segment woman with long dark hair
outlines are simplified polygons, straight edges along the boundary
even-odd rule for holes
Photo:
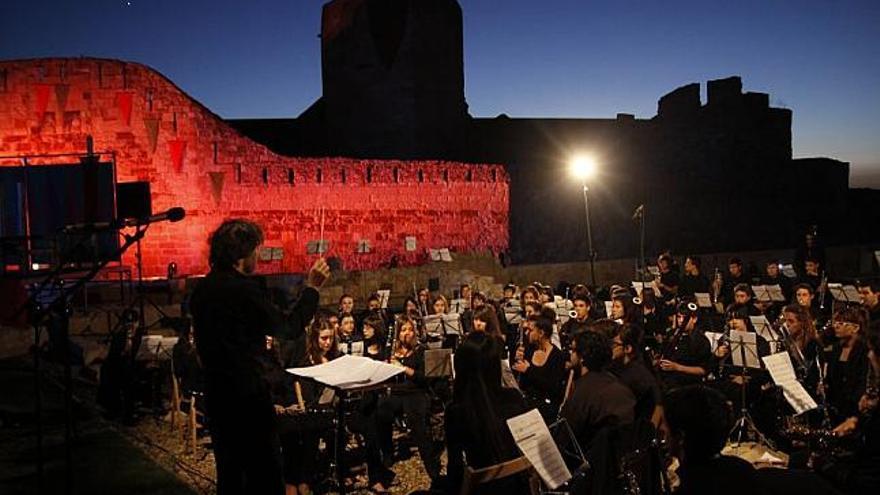
[[[506,425],[506,419],[527,412],[527,406],[521,394],[516,390],[503,388],[501,384],[501,349],[497,340],[482,332],[473,332],[465,338],[456,351],[454,364],[455,370],[454,390],[452,403],[447,407],[445,423],[448,461],[447,470],[451,493],[457,493],[464,471],[464,456],[470,468],[477,469],[517,458],[520,454]],[[527,482],[518,477],[482,485],[477,493],[523,493],[527,488]]]
[[[520,373],[520,388],[526,396],[528,401],[537,407],[548,424],[554,420],[561,404],[564,390],[566,377],[565,368],[566,359],[562,351],[551,342],[553,327],[552,320],[542,315],[529,317],[528,344],[524,343],[517,349],[513,369]]]

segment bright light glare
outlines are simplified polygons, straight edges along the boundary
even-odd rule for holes
[[[571,171],[572,175],[580,179],[585,180],[590,178],[595,174],[597,166],[594,158],[589,156],[575,156],[571,162]]]

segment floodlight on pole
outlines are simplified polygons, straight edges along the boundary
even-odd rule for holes
[[[572,158],[570,165],[570,169],[573,176],[581,180],[583,188],[583,192],[585,208],[588,257],[589,260],[591,285],[595,288],[595,271],[594,267],[595,253],[593,246],[591,228],[591,222],[589,204],[589,190],[587,182],[596,174],[597,164],[593,157],[585,155],[580,155]]]

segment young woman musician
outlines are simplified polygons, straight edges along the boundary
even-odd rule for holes
[[[858,423],[859,411],[859,401],[866,392],[869,361],[868,348],[864,340],[864,334],[867,328],[865,311],[858,307],[845,307],[835,311],[832,317],[832,325],[837,341],[834,345],[828,361],[826,382],[827,386],[827,399],[831,408],[831,418],[834,425],[834,433],[843,434],[852,432]]]
[[[442,295],[437,295],[433,300],[431,306],[432,310],[431,314],[444,314],[448,313],[449,305],[447,299]]]
[[[439,461],[435,455],[433,448],[433,442],[428,426],[429,398],[426,392],[427,388],[424,365],[424,348],[417,341],[415,320],[401,315],[395,326],[395,342],[390,359],[391,363],[404,368],[400,381],[392,387],[391,393],[387,396],[380,398],[373,417],[377,444],[368,448],[378,449],[379,456],[368,454],[368,468],[370,485],[374,491],[386,491],[394,475],[385,465],[393,456],[392,434],[394,418],[405,413],[424,466],[432,481],[438,477],[440,469]],[[377,463],[376,458],[384,459],[386,463]]]
[[[822,348],[815,325],[809,312],[806,308],[796,304],[791,304],[783,308],[782,315],[783,322],[782,331],[786,349],[790,356],[799,379],[803,381],[804,385],[811,394],[815,394],[819,375],[819,368],[824,362]]]
[[[362,324],[362,330],[364,350],[364,356],[379,361],[387,361],[387,356],[385,347],[386,341],[384,320],[377,315],[369,315],[364,320]]]
[[[285,372],[281,379],[284,394],[274,394],[276,414],[281,442],[285,482],[287,495],[302,495],[311,494],[311,486],[316,480],[318,444],[321,434],[329,430],[332,424],[333,413],[329,406],[318,404],[324,389],[311,382],[299,382],[294,385],[291,374]],[[306,333],[306,354],[301,366],[310,366],[325,363],[339,356],[336,334],[331,323],[326,319],[316,319]],[[304,421],[303,415],[313,415],[320,420]]]
[[[553,324],[552,320],[542,316],[534,316],[529,319],[528,345],[521,345],[516,352],[516,360],[512,367],[516,371],[520,373],[520,388],[532,404],[538,408],[545,420],[549,423],[555,420],[558,411],[561,403],[565,385],[565,357],[562,351],[551,343]]]
[[[635,299],[628,294],[612,297],[612,311],[611,320],[621,320],[623,324],[638,326],[640,328],[644,326],[644,317],[641,306],[637,304]]]
[[[499,365],[501,350],[496,341],[478,330],[468,335],[456,351],[454,393],[452,402],[446,410],[445,426],[448,462],[447,467],[448,493],[459,493],[458,486],[462,478],[466,455],[468,468],[477,469],[517,458],[520,454],[506,425],[505,420],[528,411],[527,404],[519,392],[501,386],[501,370]],[[528,491],[528,481],[515,477],[479,486],[479,491],[474,493],[523,493]]]

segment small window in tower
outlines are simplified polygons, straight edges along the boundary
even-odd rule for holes
[[[7,69],[0,69],[0,92],[6,92],[8,91],[8,87],[7,83],[8,79],[8,73]]]
[[[264,184],[268,184],[269,180],[269,171],[268,167],[264,167],[262,170],[262,179]]]
[[[235,176],[236,182],[240,184],[242,181],[242,165],[238,162],[235,166]]]
[[[399,169],[399,168],[395,167],[393,170],[393,181],[398,184],[400,176]]]
[[[288,168],[287,171],[287,176],[288,184],[293,185],[295,184],[295,172],[293,168]]]
[[[448,182],[449,181],[449,177],[448,170],[443,170],[442,176],[444,182]]]
[[[371,183],[372,181],[372,166],[367,166],[366,171],[366,181],[367,183]]]
[[[496,169],[492,169],[492,174],[491,174],[493,183],[494,182],[497,182],[497,171]]]
[[[316,182],[318,183],[322,183],[322,169],[318,168],[316,172]]]
[[[472,180],[472,170],[470,169],[468,169],[466,173],[466,180],[467,182],[471,182]]]
[[[346,183],[347,177],[346,170],[347,169],[343,168],[341,170],[341,181],[343,184]]]
[[[419,169],[418,172],[418,182],[422,183],[423,181],[424,183],[424,173],[422,169]]]

